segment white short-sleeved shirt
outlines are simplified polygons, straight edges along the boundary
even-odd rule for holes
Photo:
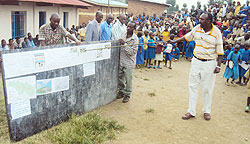
[[[207,32],[204,31],[200,26],[200,24],[193,28],[191,32],[187,33],[184,37],[186,41],[195,41],[196,45],[195,44],[194,54],[197,58],[204,59],[217,59],[218,55],[222,55],[224,54],[223,45],[222,35],[219,29],[213,25],[211,31]]]

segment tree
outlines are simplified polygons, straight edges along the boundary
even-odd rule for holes
[[[187,3],[184,3],[183,6],[184,7],[180,10],[185,11],[187,7]]]
[[[203,8],[204,10],[208,8],[207,7],[204,3]]]
[[[215,1],[213,0],[209,0],[208,2],[208,6],[213,5]]]
[[[175,8],[178,12],[179,8],[179,6],[180,5],[176,4]]]
[[[193,11],[195,8],[195,6],[193,4],[192,7]]]
[[[172,6],[168,8],[167,7],[167,12],[169,13],[173,13],[171,12],[179,10],[179,4],[177,7],[176,2],[176,0],[167,0],[166,3],[167,4],[171,4]]]
[[[176,4],[176,0],[167,0],[166,3],[167,4],[171,4],[173,8]]]
[[[197,1],[197,7],[201,5],[201,2],[199,1]]]

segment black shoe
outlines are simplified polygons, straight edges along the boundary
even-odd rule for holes
[[[128,102],[130,97],[128,96],[126,96],[124,97],[122,102],[125,103],[127,103]]]
[[[117,94],[117,99],[120,99],[124,97],[124,94],[120,92]]]

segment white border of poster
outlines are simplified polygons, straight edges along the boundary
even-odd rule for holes
[[[53,49],[49,49],[34,51],[15,53],[3,54],[3,60],[5,73],[5,77],[8,78],[16,77],[35,73],[57,69],[73,66],[82,64],[106,59],[110,59],[111,53],[111,49],[102,49],[107,47],[111,47],[111,42],[105,42],[107,43],[92,44],[69,47],[66,47]],[[96,49],[100,49],[101,50],[96,50]]]

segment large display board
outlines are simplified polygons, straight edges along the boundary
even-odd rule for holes
[[[63,121],[67,120],[72,113],[81,114],[97,108],[111,102],[116,99],[116,95],[118,82],[119,50],[118,48],[110,49],[111,45],[116,47],[116,43],[112,42],[101,42],[97,43],[90,43],[78,46],[70,46],[37,48],[31,49],[25,49],[17,51],[4,51],[1,56],[3,60],[2,65],[5,99],[8,121],[10,137],[12,141],[18,141],[58,124]]]

